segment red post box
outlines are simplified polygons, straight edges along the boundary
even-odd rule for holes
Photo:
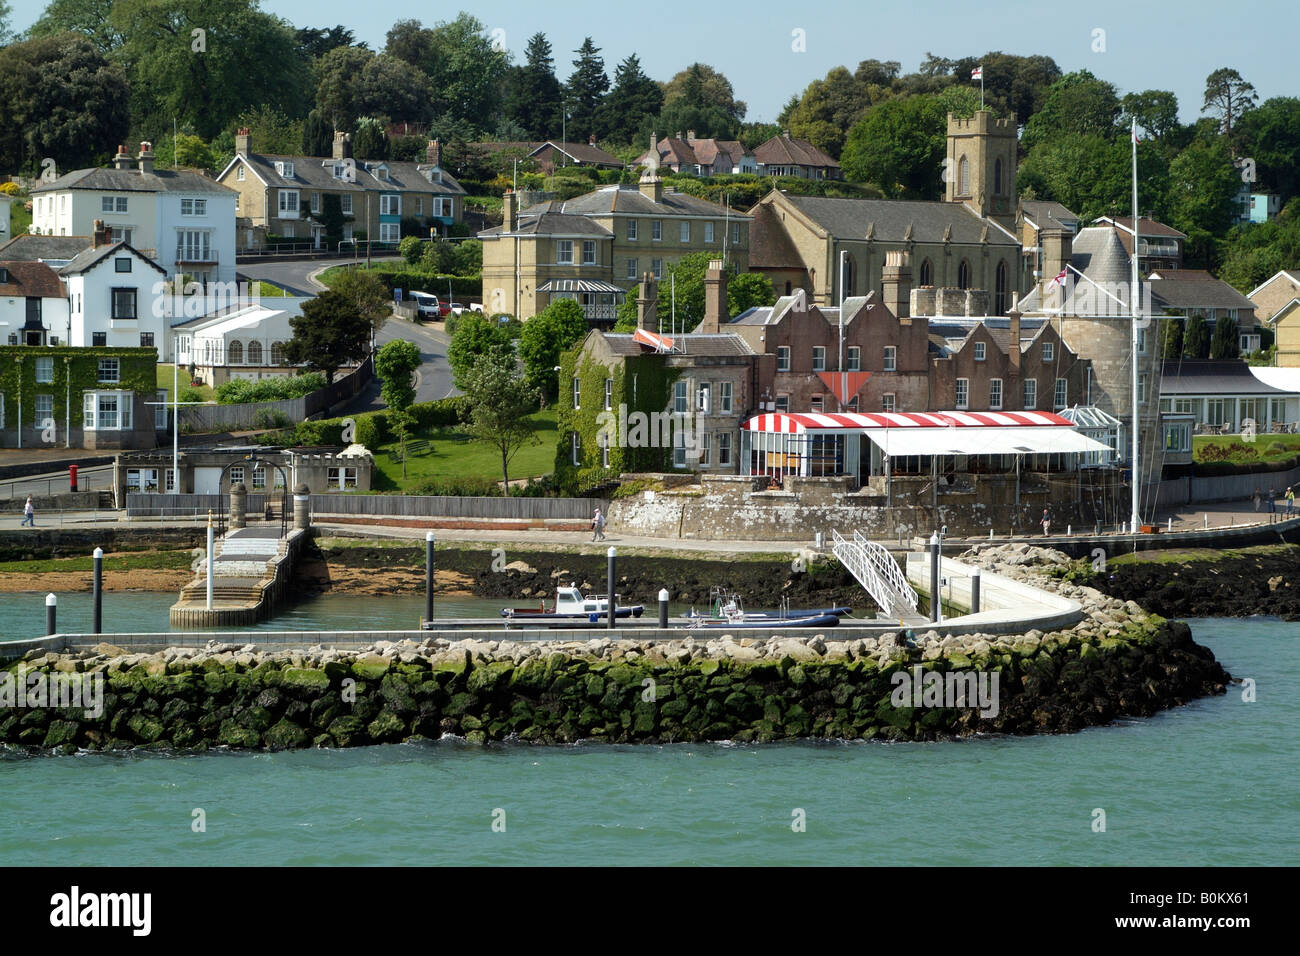
[[[69,466],[70,492],[77,492],[78,488],[78,466],[74,464]]]

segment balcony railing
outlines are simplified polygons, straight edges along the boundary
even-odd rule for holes
[[[207,250],[178,247],[175,258],[176,264],[194,264],[213,265],[218,264],[219,260],[217,251],[212,249]]]

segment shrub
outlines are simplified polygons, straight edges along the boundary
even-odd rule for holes
[[[292,419],[283,412],[269,409],[260,409],[254,417],[254,424],[259,429],[284,429],[292,424]]]
[[[0,186],[0,193],[10,196],[14,196],[18,194],[20,190],[19,184],[12,182],[6,182]]]
[[[424,245],[418,236],[408,235],[398,243],[398,252],[408,264],[414,265],[419,262],[424,250]]]
[[[206,401],[205,397],[200,389],[190,386],[185,386],[180,390],[178,401],[183,403],[186,402],[202,402]]]
[[[453,428],[469,419],[469,401],[464,395],[430,402],[417,403],[410,406],[408,411],[419,429]]]
[[[325,387],[327,383],[323,374],[317,371],[306,374],[265,378],[255,382],[239,379],[228,381],[217,388],[215,393],[218,404],[239,404],[286,400],[298,398]]]
[[[355,416],[355,440],[369,449],[375,449],[381,444],[388,440],[387,415],[381,412],[377,412]]]
[[[421,495],[480,497],[501,497],[501,491],[495,480],[485,477],[466,477],[433,477],[427,478],[414,485],[407,493]]]

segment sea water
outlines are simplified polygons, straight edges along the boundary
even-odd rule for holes
[[[512,743],[477,748],[456,740],[329,751],[163,755],[0,756],[0,864],[122,865],[431,864],[912,864],[1245,865],[1294,864],[1300,825],[1296,725],[1300,718],[1300,625],[1266,619],[1192,621],[1193,633],[1234,676],[1254,680],[1254,702],[1243,701],[1243,686],[1146,719],[1131,719],[1069,735],[894,744],[872,742],[543,747]],[[391,599],[366,599],[373,615]]]

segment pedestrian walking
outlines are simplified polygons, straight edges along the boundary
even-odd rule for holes
[[[24,518],[22,522],[22,526],[29,526],[34,527],[34,504],[31,496],[28,496],[24,507]]]
[[[1286,504],[1286,515],[1291,516],[1294,509],[1295,495],[1293,487],[1288,486],[1285,496]]]
[[[1275,500],[1276,496],[1274,488],[1270,487],[1268,491],[1268,513],[1272,514],[1276,513],[1276,502]]]
[[[600,509],[596,508],[594,514],[592,521],[593,533],[593,541],[601,540],[605,539],[604,529],[605,525],[605,518]]]
[[[1045,537],[1049,535],[1050,524],[1051,520],[1048,510],[1044,508],[1042,515],[1041,522],[1043,529],[1043,533]]]
[[[1254,510],[1257,514],[1261,509],[1262,498],[1260,489],[1257,487],[1253,494]]]

